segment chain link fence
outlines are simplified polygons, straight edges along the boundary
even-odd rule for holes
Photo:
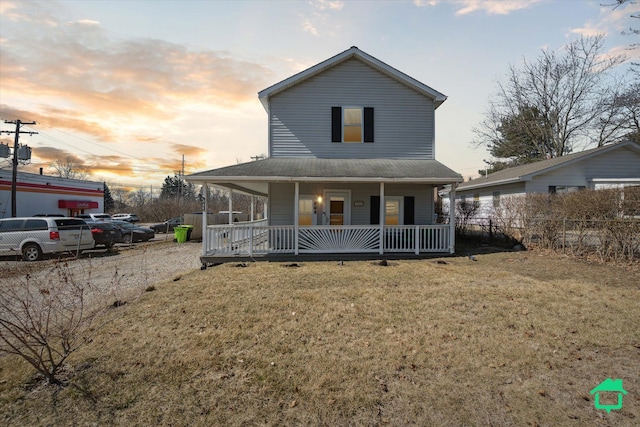
[[[467,237],[478,237],[489,240],[540,247],[560,251],[568,255],[579,256],[595,255],[603,261],[640,262],[640,186],[622,189],[590,190],[558,195],[536,194],[504,198],[499,208],[493,209],[492,215],[477,217],[478,207],[468,203],[463,206],[457,206],[456,227],[459,236],[463,239]]]

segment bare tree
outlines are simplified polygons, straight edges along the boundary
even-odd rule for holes
[[[129,200],[131,196],[131,192],[126,188],[119,186],[114,185],[111,187],[111,191],[114,201],[115,209],[116,211],[121,210],[126,210]]]
[[[50,167],[54,172],[54,174],[62,178],[85,180],[89,178],[91,174],[87,169],[80,164],[76,162],[71,157],[67,157],[64,159],[59,159],[50,165]]]
[[[561,156],[569,153],[579,145],[602,145],[616,140],[623,131],[620,127],[611,126],[607,115],[618,115],[610,109],[617,106],[614,101],[616,93],[608,78],[614,68],[623,62],[623,56],[603,56],[604,35],[583,37],[566,45],[562,51],[543,50],[541,56],[533,62],[524,60],[521,68],[511,65],[506,82],[498,82],[498,92],[489,103],[488,113],[478,128],[474,129],[477,145],[485,145],[490,151],[497,146],[522,144],[523,138],[528,143],[523,147],[517,147],[525,156],[531,152],[537,160]],[[518,132],[505,132],[505,122],[509,122],[509,128]],[[509,134],[519,136],[509,140]],[[605,131],[600,128],[605,125],[609,126]]]
[[[89,305],[88,300],[91,293],[90,273],[86,281],[79,280],[71,273],[67,263],[56,265],[54,272],[39,279],[28,275],[23,279],[13,280],[5,278],[0,286],[0,353],[14,354],[24,359],[51,384],[64,385],[59,375],[67,358],[80,347],[88,343],[96,330],[94,322],[106,309],[106,305]]]
[[[148,192],[142,189],[138,189],[138,190],[132,193],[130,198],[133,206],[137,208],[141,208],[142,207],[146,204],[150,202],[151,198],[151,194]]]

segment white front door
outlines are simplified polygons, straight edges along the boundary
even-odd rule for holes
[[[324,194],[323,225],[333,225],[335,226],[350,225],[350,191],[344,190],[326,190]]]

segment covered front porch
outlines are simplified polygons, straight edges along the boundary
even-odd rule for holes
[[[455,251],[455,221],[435,217],[435,189],[442,184],[454,184],[462,180],[459,175],[434,161],[366,160],[370,167],[362,167],[363,160],[309,159],[267,159],[191,175],[186,179],[203,184],[205,196],[209,186],[221,187],[228,191],[269,198],[262,218],[254,214],[252,202],[251,221],[235,222],[229,214],[229,224],[215,225],[207,224],[207,215],[202,215],[202,265],[237,259],[278,258],[296,259],[296,257],[320,259],[358,255],[371,258],[449,254]],[[233,197],[229,197],[228,212],[234,212]],[[354,165],[359,165],[356,171],[350,170]],[[208,211],[205,197],[204,212]],[[286,169],[288,176],[281,176]],[[452,191],[450,198],[456,197]]]
[[[294,226],[269,226],[266,219],[261,221],[207,226],[203,238],[203,257],[258,257],[271,254],[329,254],[364,253],[375,254],[396,253],[418,254],[425,253],[452,253],[454,249],[450,225],[366,226]]]

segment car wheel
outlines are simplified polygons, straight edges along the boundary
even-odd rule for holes
[[[40,260],[42,257],[42,252],[40,248],[37,244],[33,243],[27,243],[22,249],[22,256],[24,261],[28,261],[30,262]]]
[[[126,244],[131,244],[132,242],[132,236],[130,234],[126,234],[128,235],[123,236],[123,242]]]

